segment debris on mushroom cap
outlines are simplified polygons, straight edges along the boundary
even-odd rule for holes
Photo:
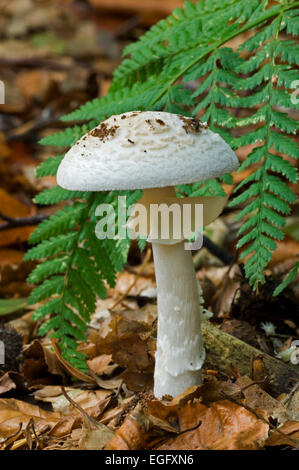
[[[110,136],[114,136],[116,131],[119,126],[114,126],[108,127],[106,123],[104,122],[103,121],[100,125],[91,131],[90,131],[89,135],[100,138],[103,142]]]
[[[95,191],[153,188],[189,183],[216,177],[232,171],[237,168],[238,164],[237,158],[232,150],[219,135],[209,130],[207,126],[197,119],[165,112],[147,111],[133,111],[120,115],[112,116],[80,139],[67,153],[59,167],[57,175],[58,184],[66,189],[72,190]]]
[[[208,128],[207,124],[201,122],[199,119],[186,117],[180,115],[179,117],[184,124],[182,125],[183,129],[185,129],[186,133],[198,133],[200,132],[202,128],[207,129]]]

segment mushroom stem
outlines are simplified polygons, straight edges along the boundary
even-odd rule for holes
[[[184,241],[173,245],[156,243],[152,243],[155,266],[158,298],[158,323],[157,346],[155,358],[154,393],[157,398],[167,394],[175,396],[181,393],[187,388],[201,383],[201,369],[205,355],[201,333],[201,309],[197,282],[191,252],[184,249]]]

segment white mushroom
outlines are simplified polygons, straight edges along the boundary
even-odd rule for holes
[[[204,204],[204,214],[203,221],[205,226],[217,217],[225,204],[226,198],[176,198],[174,186],[213,178],[235,170],[238,165],[237,158],[232,150],[218,134],[214,133],[196,119],[163,112],[145,111],[147,112],[134,111],[111,117],[83,137],[69,150],[59,167],[57,175],[58,184],[68,190],[94,191],[140,189],[144,190],[141,202],[148,210],[151,204],[165,203],[169,206],[174,202],[179,203]],[[153,223],[149,218],[149,226],[144,233],[152,243],[155,266],[158,298],[158,327],[156,359],[154,382],[154,393],[158,398],[166,394],[175,396],[184,391],[187,387],[201,383],[201,370],[205,355],[201,333],[201,308],[191,251],[185,249],[183,237],[175,240],[172,225],[168,239],[162,239],[159,228],[154,239],[151,235],[155,228]]]

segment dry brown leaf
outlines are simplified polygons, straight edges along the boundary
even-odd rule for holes
[[[137,405],[133,412],[126,418],[124,422],[117,431],[114,435],[111,440],[107,442],[106,449],[111,450],[133,450],[144,449],[146,445],[148,438],[148,433],[150,426],[148,414],[144,411],[141,405]]]
[[[10,146],[7,145],[5,135],[3,132],[0,132],[0,159],[4,159],[10,156],[11,154],[11,150]]]
[[[246,400],[246,405],[254,409],[259,408],[266,412],[268,417],[278,413],[282,413],[284,407],[282,405],[279,401],[275,399],[266,392],[257,384],[247,376],[243,376],[237,379],[237,384],[239,385]]]
[[[59,362],[54,352],[49,349],[45,344],[42,344],[40,340],[35,340],[24,347],[23,353],[24,361],[22,365],[22,373],[26,379],[30,382],[31,385],[46,384],[52,384],[57,383],[57,375],[64,379],[68,376]]]
[[[241,272],[239,266],[236,264],[226,271],[224,276],[222,280],[221,287],[217,289],[216,293],[211,301],[211,306],[213,311],[216,315],[221,317],[230,312],[232,303],[235,301],[238,295],[238,290],[240,286],[240,282],[242,278]]]
[[[23,390],[27,387],[25,387],[24,378],[22,375],[17,372],[11,371],[9,371],[0,377],[0,395],[1,395],[15,389]]]
[[[279,424],[283,424],[287,421],[299,421],[299,383],[289,394],[285,394],[281,395],[278,399],[281,407],[276,410],[273,417],[278,419]]]
[[[112,360],[112,355],[103,354],[98,356],[97,356],[87,361],[88,367],[95,373],[100,375],[104,374],[106,375],[110,375],[118,366],[114,364],[111,364]]]
[[[140,276],[136,279],[136,275],[125,271],[125,272],[118,274],[116,286],[114,289],[114,296],[120,294],[125,294],[129,288],[133,285],[128,294],[130,296],[136,296],[140,295],[140,293],[146,289],[155,287],[153,279],[149,277]],[[135,281],[137,282],[134,284]]]
[[[2,214],[12,218],[19,217],[24,217],[29,215],[29,214],[33,215],[30,208],[6,192],[4,189],[0,189],[0,203]],[[16,228],[0,231],[0,246],[8,246],[17,242],[23,242],[28,240],[28,238],[34,227],[32,226],[27,227]],[[0,222],[4,222],[1,219]]]
[[[7,265],[12,265],[16,266],[20,264],[22,261],[24,256],[24,252],[18,250],[8,249],[1,249],[0,252],[0,268],[1,268]]]
[[[229,267],[227,266],[223,266],[225,267],[211,267],[203,268],[198,274],[199,277],[200,275],[200,279],[207,278],[218,288],[220,287],[222,283],[224,278],[227,274]]]
[[[84,410],[85,410],[88,415],[95,419],[100,417],[111,401],[113,397],[111,393],[105,390],[95,390],[97,391],[82,390],[78,388],[66,387],[65,390],[68,396]],[[61,413],[64,415],[77,415],[78,411],[66,398],[62,393],[60,386],[47,386],[34,392],[35,399],[42,401],[51,403],[54,411]]]
[[[19,281],[26,285],[25,283],[26,279],[35,266],[35,262],[29,261],[21,261],[25,253],[14,250],[0,250],[0,287],[2,291],[2,295],[5,294],[5,290],[6,290],[13,284]],[[27,285],[27,291],[31,287]],[[20,296],[20,293],[18,290],[13,293],[18,292]]]
[[[201,402],[207,405],[217,401],[223,400],[224,396],[235,396],[240,394],[240,388],[238,384],[229,382],[220,381],[215,379],[216,380],[210,380],[202,385],[196,387],[196,395],[193,397],[200,398]],[[184,395],[187,399],[188,395],[187,394],[188,390],[187,388],[182,397],[181,400],[187,401],[190,399],[184,400]]]
[[[216,403],[212,403],[210,407],[205,406],[200,403],[188,403],[183,409],[178,412],[179,425],[182,433],[174,439],[170,439],[157,449],[161,450],[256,450],[262,448],[268,436],[269,426],[243,407],[235,404],[229,401],[220,401]]]
[[[9,217],[25,217],[30,214],[31,211],[29,207],[28,207],[17,199],[8,194],[4,189],[0,189],[0,204],[1,210],[3,214]],[[29,236],[34,228],[33,226],[26,227],[14,228],[0,232],[0,246],[8,246],[18,242],[23,242],[28,240]],[[1,219],[0,222],[4,222]]]
[[[37,431],[46,425],[53,427],[60,421],[61,417],[60,413],[47,411],[43,410],[37,406],[18,400],[12,398],[8,399],[1,398],[0,401],[0,436],[5,438],[16,432],[19,427],[19,424],[22,423],[22,427],[24,430],[31,418],[33,418],[35,427]]]
[[[294,439],[298,440],[298,446],[299,444],[299,421],[287,421],[280,428],[279,426],[279,431],[284,432],[285,436],[280,433],[276,431],[273,432],[266,442],[266,446],[279,446],[281,445],[296,446],[295,442],[289,439],[288,440],[288,436]]]
[[[146,323],[133,320],[129,320],[121,315],[116,314],[109,324],[110,330],[104,339],[98,332],[92,332],[90,336],[90,341],[96,345],[96,354],[111,354],[114,362],[126,369],[126,373],[123,377],[128,385],[137,391],[142,389],[150,384],[153,373],[154,365],[154,352],[155,346],[152,337],[152,326]],[[131,373],[135,377],[130,377]]]
[[[51,337],[51,341],[54,351],[59,362],[66,371],[72,376],[84,382],[95,384],[95,379],[77,369],[69,363],[62,357],[57,341],[52,338]]]
[[[294,254],[299,253],[299,243],[294,240],[290,238],[286,237],[286,239],[282,241],[278,241],[276,250],[273,253],[273,257],[269,264],[270,268],[274,266],[278,263],[294,257]]]
[[[123,310],[120,315],[130,321],[135,321],[145,323],[152,326],[153,322],[157,319],[157,306],[156,304],[148,303],[141,308],[132,310],[132,309]]]
[[[16,83],[24,97],[29,100],[36,99],[43,100],[46,96],[49,91],[51,84],[51,77],[48,71],[41,69],[37,69],[35,70],[25,71],[18,74],[17,76]]]
[[[123,381],[122,375],[120,375],[116,377],[108,379],[102,379],[101,377],[94,375],[95,381],[99,387],[104,389],[105,390],[111,390],[109,391],[115,390],[115,391],[119,389],[120,388]]]
[[[133,411],[127,417],[114,436],[107,444],[107,449],[134,450],[149,448],[153,448],[161,450],[252,450],[262,448],[268,436],[269,426],[262,420],[242,406],[227,400],[218,401],[206,406],[198,400],[201,387],[190,387],[187,391],[174,399],[168,401],[155,399],[141,400]],[[172,438],[165,439],[165,430],[171,433],[179,434]],[[265,413],[258,409],[259,414],[264,417]]]
[[[117,406],[113,408],[107,408],[103,413],[101,417],[100,422],[104,424],[109,424],[110,429],[115,429],[119,427],[120,423],[119,420],[121,416],[124,417],[125,412],[129,409],[133,409],[136,404],[136,395],[135,395],[122,399],[118,397],[119,402]],[[130,407],[131,403],[133,405]]]
[[[108,427],[103,424],[99,423],[99,429],[90,430],[90,429],[82,429],[82,435],[79,442],[79,450],[102,450],[105,446],[108,441],[113,437],[114,433]]]
[[[72,432],[72,430],[82,425],[82,420],[78,413],[73,415],[70,415],[65,417],[61,417],[61,419],[54,425],[49,434],[53,436],[60,437],[66,436]]]

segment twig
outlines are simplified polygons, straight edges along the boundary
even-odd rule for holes
[[[129,33],[135,28],[140,25],[141,20],[139,15],[135,15],[131,17],[126,21],[121,24],[113,34],[114,39],[119,39],[123,36],[128,34]]]
[[[61,62],[50,59],[44,58],[27,58],[21,57],[23,58],[0,58],[0,65],[5,66],[15,67],[19,66],[26,67],[34,67],[50,69],[57,70],[71,70],[79,65],[75,62]],[[89,69],[90,67],[79,64],[83,67]]]
[[[211,254],[215,256],[219,259],[226,265],[230,265],[234,262],[234,257],[228,252],[223,249],[216,244],[210,239],[204,235],[203,236],[203,247],[205,247]]]
[[[10,448],[10,450],[14,450],[18,449],[23,446],[27,444],[27,442],[26,438],[23,438],[19,440],[14,442]],[[51,427],[51,426],[47,424],[40,431],[36,433],[37,436],[41,436],[50,431]],[[33,433],[31,436],[33,438],[35,437]]]
[[[5,220],[5,222],[1,224],[0,225],[0,231],[6,230],[8,229],[26,226],[35,225],[48,218],[49,218],[49,215],[42,214],[38,214],[33,216],[24,217],[12,218],[0,212],[0,219]]]
[[[91,428],[90,423],[91,423],[98,428],[99,426],[99,424],[95,419],[88,415],[88,413],[77,403],[68,395],[64,387],[62,386],[61,385],[61,390],[66,399],[79,411],[87,428]]]
[[[179,434],[183,434],[188,432],[193,431],[197,429],[201,426],[202,422],[201,419],[198,423],[198,424],[191,428],[189,428],[183,431],[180,431]]]
[[[14,438],[15,438],[21,433],[22,429],[22,422],[20,422],[17,431],[16,431],[12,434],[2,441],[0,443],[1,450],[4,445],[6,446],[10,444]]]

